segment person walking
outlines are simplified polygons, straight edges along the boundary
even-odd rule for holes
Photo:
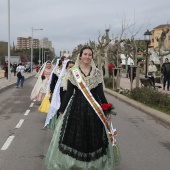
[[[14,76],[16,76],[16,72],[17,64],[15,61],[12,67],[13,67]]]
[[[165,90],[166,83],[167,81],[167,89],[169,92],[170,84],[170,63],[168,58],[165,59],[165,64],[164,62],[161,68],[161,73],[162,73],[164,77],[163,86],[163,90]]]
[[[19,87],[19,83],[21,87],[23,87],[25,78],[24,76],[25,70],[26,68],[21,64],[23,63],[19,63],[18,67],[16,68],[17,76],[17,80],[16,87],[17,89]]]
[[[80,54],[77,59],[74,66],[69,70],[68,77],[67,90],[62,102],[60,109],[60,115],[56,123],[56,127],[46,156],[45,163],[48,170],[64,170],[74,169],[85,170],[89,169],[104,170],[115,170],[115,166],[119,164],[120,158],[120,153],[117,144],[115,146],[113,135],[110,136],[109,130],[107,125],[110,115],[105,115],[102,110],[101,105],[102,103],[108,105],[104,94],[102,85],[103,79],[102,73],[95,65],[93,59],[93,52],[91,48],[86,46],[80,50]]]
[[[46,119],[44,128],[45,127],[54,130],[56,125],[56,120],[59,116],[60,109],[61,103],[65,94],[67,90],[67,77],[69,69],[73,67],[74,66],[74,62],[66,59],[67,60],[64,60],[62,64],[62,68],[56,76],[58,77],[56,82],[52,81],[51,80],[50,87],[50,91],[52,92],[51,96],[52,95],[51,103]],[[60,66],[61,63],[59,62],[58,67],[60,68],[61,64]],[[51,84],[53,88],[54,86],[54,89],[51,89]],[[54,70],[54,72],[53,75],[55,72]],[[60,61],[62,60],[58,60]]]
[[[154,61],[150,61],[150,64],[148,68],[148,79],[149,77],[152,82],[154,86],[155,84],[155,80],[157,68],[155,64],[154,65]]]

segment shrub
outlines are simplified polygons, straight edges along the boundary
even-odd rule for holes
[[[112,89],[113,87],[113,78],[105,77],[104,76],[104,81],[105,85],[107,88]]]
[[[133,89],[129,95],[129,97],[144,104],[148,105],[148,106],[159,110],[164,112],[168,114],[170,114],[170,96],[169,98],[168,94],[163,93],[159,92],[158,91],[153,89],[154,88],[143,87],[141,88],[137,88]]]

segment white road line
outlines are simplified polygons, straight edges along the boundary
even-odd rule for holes
[[[27,110],[24,115],[27,116],[29,114],[30,110]]]
[[[32,103],[31,102],[30,107],[33,107],[34,103]]]
[[[36,100],[37,99],[32,100],[35,102]]]
[[[22,124],[24,121],[24,119],[21,119],[18,124],[17,124],[15,128],[20,128]]]
[[[11,137],[10,135],[2,147],[1,150],[5,150],[8,149],[8,148],[13,140],[15,136],[13,134]]]

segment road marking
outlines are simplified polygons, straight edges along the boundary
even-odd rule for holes
[[[24,115],[27,116],[29,114],[30,110],[27,110]]]
[[[34,103],[31,103],[30,107],[33,107]]]
[[[11,137],[10,135],[2,147],[1,150],[5,150],[8,149],[8,148],[13,140],[15,136],[13,134]]]
[[[36,100],[37,99],[32,100],[35,102]]]
[[[21,119],[18,124],[17,124],[15,128],[20,128],[22,124],[24,121],[24,119]]]

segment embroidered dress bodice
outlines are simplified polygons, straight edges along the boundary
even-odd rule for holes
[[[96,68],[94,69],[91,68],[91,69],[88,75],[87,76],[83,73],[81,69],[79,67],[79,69],[81,73],[82,78],[90,90],[96,87],[98,84],[103,82],[103,78],[102,74],[99,69]],[[68,75],[68,80],[70,80],[70,82],[74,85],[78,87],[77,83],[70,69]]]

